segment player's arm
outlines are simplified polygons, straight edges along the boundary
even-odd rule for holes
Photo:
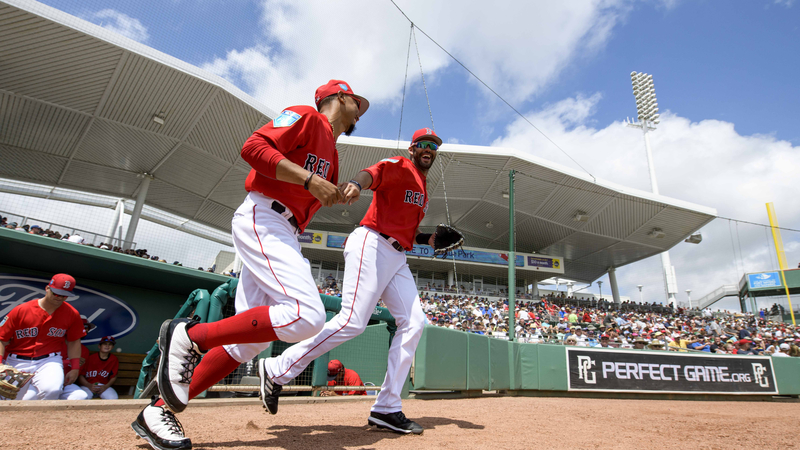
[[[363,189],[368,189],[371,187],[373,180],[372,175],[366,171],[362,171],[357,174],[349,181],[345,183],[340,183],[339,187],[342,192],[343,197],[340,203],[351,205],[360,198],[360,194]]]
[[[67,341],[67,351],[71,366],[71,370],[65,375],[64,384],[66,386],[76,381],[79,375],[81,351],[81,343],[79,338],[73,341]]]
[[[415,242],[420,245],[424,245],[426,244],[434,248],[434,234],[422,233],[417,228],[415,236]]]
[[[88,381],[83,374],[79,375],[77,383],[80,386],[86,387],[91,389],[92,385],[92,384],[88,382]]]
[[[278,180],[293,184],[303,185],[316,198],[320,201],[322,205],[328,207],[340,202],[341,194],[337,186],[323,178],[303,168],[287,159],[282,159],[277,163],[275,175]]]
[[[117,378],[116,376],[113,376],[106,384],[99,387],[98,393],[102,393],[103,392],[113,385]]]

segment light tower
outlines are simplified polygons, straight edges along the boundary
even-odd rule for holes
[[[640,297],[640,303],[643,303],[642,291],[643,285],[637,285],[638,291],[639,289]]]
[[[656,125],[660,123],[660,117],[652,76],[645,73],[631,72],[631,80],[634,94],[636,101],[638,122],[626,121],[627,127],[638,128],[643,131],[650,178],[651,189],[654,194],[659,194],[648,133],[656,129]],[[668,251],[663,251],[661,255],[664,282],[667,304],[677,309],[677,301],[676,296],[678,289],[674,268],[671,264]],[[659,229],[654,229],[649,234],[650,238],[657,239],[662,238],[666,235]]]
[[[686,292],[688,301],[689,309],[693,308],[692,307],[692,304],[690,295],[691,293],[691,289],[686,289]]]

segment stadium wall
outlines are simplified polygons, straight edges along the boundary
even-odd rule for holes
[[[416,391],[481,391],[488,390],[565,392],[569,391],[568,381],[569,377],[567,351],[569,347],[557,345],[516,343],[434,326],[426,326],[416,354],[413,385]],[[771,360],[775,383],[771,389],[778,391],[767,395],[782,395],[795,396],[800,395],[800,358],[766,358]],[[695,393],[690,392],[678,395],[693,396],[722,395],[729,396],[743,392],[721,392],[713,394],[704,391]],[[682,358],[689,364],[696,358],[706,355],[690,354],[678,354],[670,352],[669,356]],[[628,353],[663,358],[664,352],[639,350]],[[575,395],[591,396],[596,394],[590,391],[581,391]],[[768,394],[754,392],[745,397],[763,397]],[[727,359],[721,356],[717,361],[723,362]],[[763,363],[764,358],[751,360]],[[637,390],[631,390],[630,394],[637,394]],[[739,359],[755,358],[744,356]]]

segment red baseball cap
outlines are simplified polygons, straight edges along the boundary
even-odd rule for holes
[[[339,372],[343,370],[344,368],[343,364],[338,360],[331,360],[328,364],[328,378],[327,376],[328,381],[334,380],[339,373]]]
[[[60,296],[64,296],[71,297],[76,295],[72,292],[75,285],[75,279],[71,276],[67,274],[56,274],[51,280],[49,284],[50,290],[55,294]]]
[[[330,80],[327,84],[320,86],[315,93],[315,103],[318,109],[321,101],[328,96],[334,95],[341,91],[348,95],[352,96],[358,99],[360,104],[359,113],[359,117],[363,116],[369,107],[369,101],[363,97],[355,94],[349,84],[341,80]]]
[[[435,142],[438,146],[442,146],[442,140],[438,137],[433,129],[429,128],[423,128],[416,131],[413,136],[412,140],[412,144],[423,140],[427,140]]]

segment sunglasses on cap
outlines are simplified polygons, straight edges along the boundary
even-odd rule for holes
[[[414,143],[417,148],[425,149],[425,148],[436,151],[438,150],[438,146],[436,143],[429,141],[421,141]]]

